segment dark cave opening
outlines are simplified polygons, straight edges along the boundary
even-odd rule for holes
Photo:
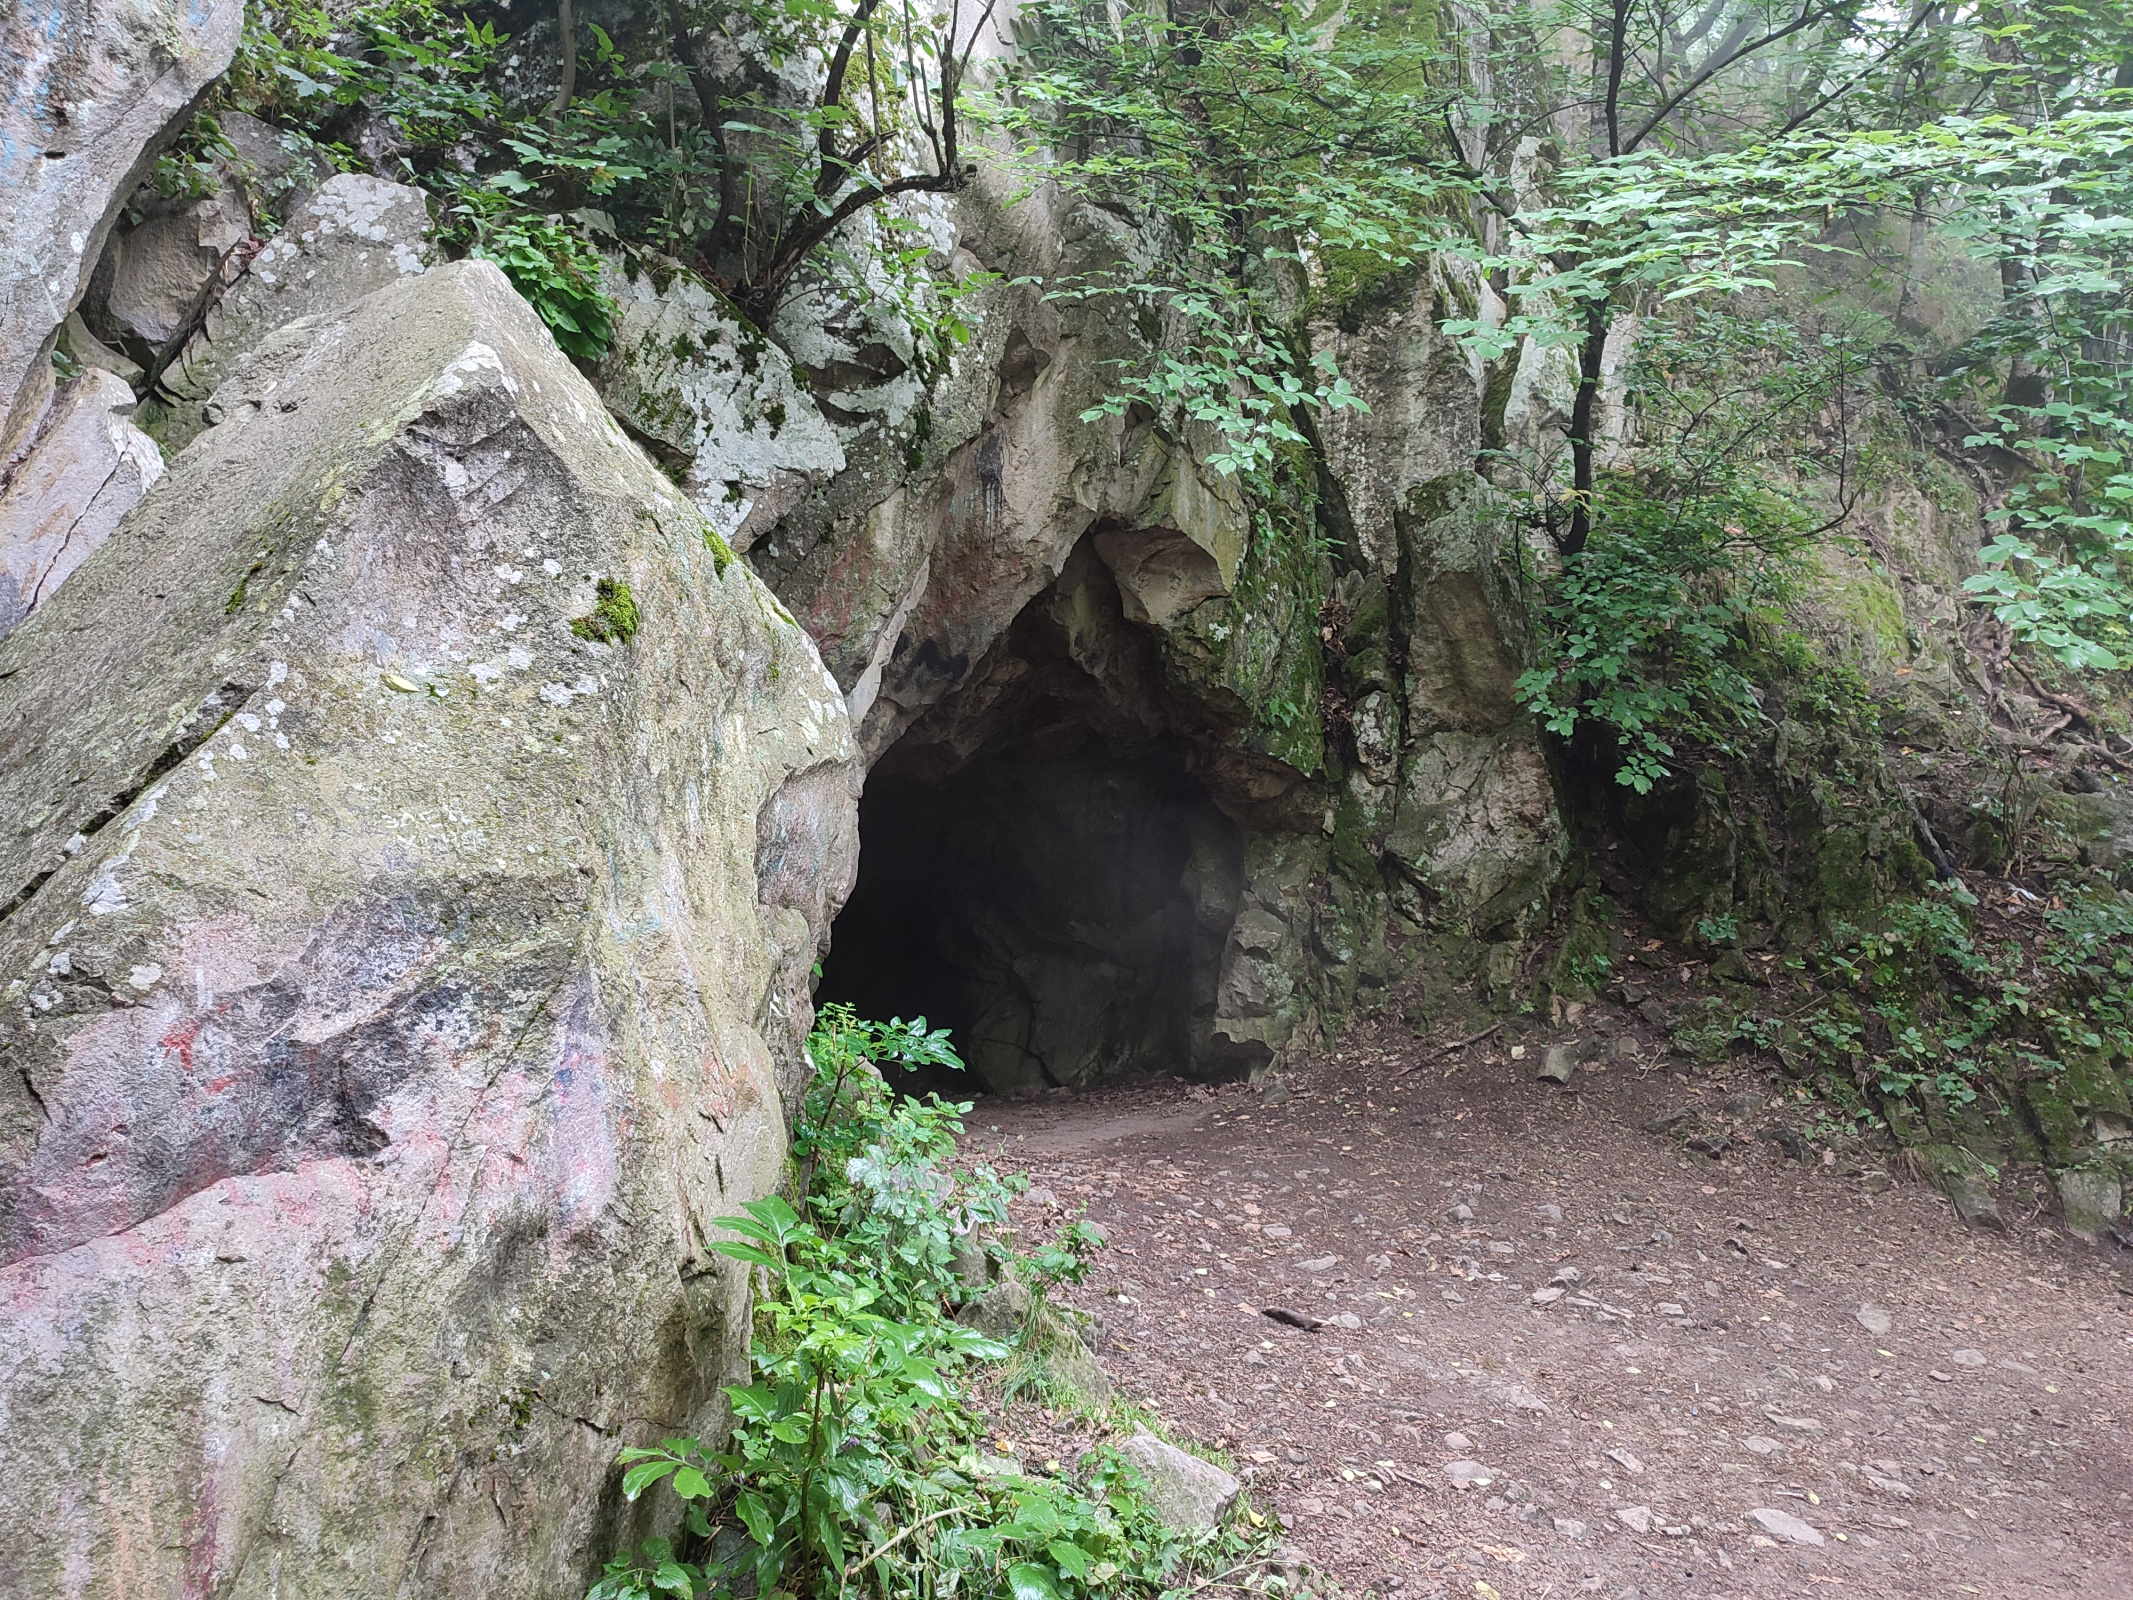
[[[1206,1076],[1221,959],[1242,883],[1242,837],[1190,767],[1190,742],[1147,715],[1147,702],[1123,712],[1078,658],[1054,589],[1032,603],[960,690],[919,720],[870,772],[860,811],[861,858],[857,884],[837,923],[816,998],[849,1002],[863,1017],[920,1016],[947,1028],[978,1081],[951,1074],[909,1082],[911,1089],[1016,1094],[1162,1074]],[[1085,608],[1090,587],[1083,582],[1072,598]]]

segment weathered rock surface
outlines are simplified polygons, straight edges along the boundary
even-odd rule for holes
[[[11,458],[43,409],[50,385],[48,358],[57,332],[80,299],[120,210],[191,107],[232,61],[244,14],[241,0],[24,0],[0,20],[0,62],[6,62],[0,114],[0,259],[0,464]]]
[[[60,392],[31,451],[0,493],[0,638],[4,638],[38,605],[48,599],[78,566],[107,540],[118,523],[163,473],[163,459],[154,441],[133,425],[134,394],[124,380],[110,371],[92,367]]]
[[[836,432],[802,387],[787,353],[735,319],[712,291],[693,275],[654,259],[617,256],[603,275],[603,287],[616,301],[615,343],[598,371],[601,391],[611,410],[683,470],[683,483],[702,512],[737,550],[746,550],[757,528],[773,523],[810,488],[845,469],[846,456]]]
[[[2058,1174],[2057,1182],[2068,1231],[2094,1242],[2121,1219],[2124,1207],[2124,1188],[2115,1173],[2093,1170],[2074,1170]]]
[[[1141,1429],[1119,1447],[1120,1453],[1142,1473],[1150,1492],[1150,1504],[1163,1524],[1180,1532],[1194,1533],[1220,1525],[1228,1516],[1242,1491],[1241,1481],[1224,1470]]]
[[[705,1248],[712,1222],[774,1181],[806,1022],[806,974],[851,865],[854,752],[839,693],[805,635],[621,432],[496,269],[470,262],[411,279],[272,336],[220,394],[226,420],[187,449],[109,543],[0,647],[0,985],[0,1419],[11,1469],[0,1482],[0,1587],[13,1594],[581,1595],[592,1562],[627,1538],[606,1474],[621,1444],[716,1422],[717,1388],[746,1360],[745,1278]],[[602,578],[627,582],[642,613],[634,639],[608,646],[573,635]]]
[[[122,342],[130,340],[147,347],[158,357],[189,332],[203,310],[229,256],[252,233],[249,206],[233,178],[227,175],[211,195],[164,202],[149,194],[143,217],[115,233],[97,270],[101,318]]]
[[[154,416],[143,419],[168,448],[180,448],[216,419],[209,408],[214,392],[271,333],[301,318],[332,313],[389,284],[427,270],[437,258],[425,196],[418,190],[357,173],[333,176],[295,206],[284,229],[251,260],[247,269],[209,309],[204,324],[161,377]]]
[[[959,1312],[960,1320],[990,1338],[1004,1342],[1013,1340],[1020,1335],[1027,1323],[1035,1303],[1030,1291],[1019,1281],[1011,1277],[1006,1277]]]

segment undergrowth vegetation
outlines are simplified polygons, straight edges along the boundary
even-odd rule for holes
[[[689,265],[757,326],[765,326],[803,269],[835,264],[843,226],[875,211],[874,247],[843,276],[858,293],[889,296],[929,342],[967,339],[953,279],[937,283],[918,223],[881,205],[897,196],[957,192],[970,178],[958,141],[958,104],[973,37],[969,19],[870,0],[850,9],[819,0],[773,0],[718,6],[683,0],[628,11],[625,36],[574,21],[567,0],[554,35],[513,38],[490,10],[428,0],[361,0],[345,8],[282,0],[248,10],[241,49],[202,126],[222,107],[253,114],[296,136],[341,170],[367,170],[416,185],[433,196],[447,247],[501,266],[572,355],[595,360],[610,347],[614,306],[601,289],[591,207],[621,239]],[[159,167],[159,181],[185,183],[199,165],[198,152]]]
[[[1714,1002],[1711,1015],[1676,1032],[1683,1046],[1714,1058],[1734,1052],[1767,1053],[1793,1077],[1815,1086],[1856,1124],[1910,1142],[1946,1136],[1973,1108],[2001,1118],[2066,1094],[2083,1103],[2133,1054],[2133,892],[2068,887],[2041,903],[2029,938],[1979,936],[1975,898],[1958,882],[1893,906],[1869,928],[1841,922],[1811,948],[1782,958],[1795,983],[1773,987],[1770,1003],[1733,1010]]]
[[[751,1382],[726,1389],[734,1430],[724,1443],[683,1436],[623,1452],[625,1495],[668,1494],[679,1505],[679,1530],[612,1561],[589,1600],[721,1600],[744,1592],[767,1597],[966,1597],[970,1600],[1073,1600],[1074,1596],[1177,1597],[1214,1590],[1287,1593],[1285,1579],[1264,1569],[1271,1533],[1257,1512],[1199,1536],[1176,1533],[1156,1519],[1130,1466],[1109,1447],[1041,1470],[992,1452],[972,1392],[1047,1339],[1066,1338],[1045,1291],[1082,1278],[1101,1239],[1082,1223],[1024,1253],[1008,1247],[1005,1209],[1020,1180],[957,1162],[955,1141],[966,1105],[900,1094],[883,1071],[959,1066],[943,1030],[862,1021],[844,1006],[824,1006],[808,1044],[816,1072],[794,1141],[790,1196],[757,1200],[720,1224],[734,1236],[713,1247],[752,1276],[757,1296]],[[969,1263],[988,1254],[1001,1277],[1033,1290],[1020,1328],[1003,1341],[958,1322],[956,1309],[983,1291],[990,1273]],[[1043,1363],[1022,1359],[1014,1377],[1021,1387],[1044,1384]]]
[[[1591,498],[1592,532],[1537,585],[1548,655],[1518,680],[1519,698],[1551,732],[1567,740],[1588,724],[1607,736],[1615,781],[1643,795],[1669,776],[1684,751],[1736,757],[1771,724],[1764,707],[1771,685],[1797,679],[1814,695],[1826,675],[1792,619],[1795,604],[1812,581],[1814,547],[1842,527],[1874,465],[1852,417],[1880,329],[1864,319],[1810,331],[1785,318],[1693,307],[1652,321],[1641,331],[1624,398],[1630,422],[1620,462],[1597,473]],[[1530,525],[1549,531],[1560,508],[1549,497],[1546,469],[1512,455],[1507,463],[1527,486],[1518,500]]]

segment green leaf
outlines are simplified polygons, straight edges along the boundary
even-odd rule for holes
[[[1056,1583],[1054,1574],[1035,1564],[1026,1562],[1016,1564],[1009,1569],[1008,1576],[1012,1600],[1063,1600]]]
[[[767,1549],[774,1543],[775,1527],[767,1502],[762,1495],[753,1490],[743,1490],[735,1497],[735,1513],[757,1546]]]
[[[623,1486],[626,1499],[633,1501],[648,1487],[656,1483],[677,1469],[680,1464],[672,1459],[658,1459],[642,1462],[628,1469],[624,1475]]]

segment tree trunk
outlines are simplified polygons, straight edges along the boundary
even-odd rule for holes
[[[1586,337],[1580,352],[1579,379],[1573,404],[1568,435],[1571,448],[1573,481],[1571,522],[1567,534],[1557,541],[1560,553],[1566,557],[1580,553],[1588,541],[1592,526],[1592,501],[1595,478],[1596,433],[1606,345],[1611,323],[1610,303],[1600,300],[1589,303],[1586,314]]]

